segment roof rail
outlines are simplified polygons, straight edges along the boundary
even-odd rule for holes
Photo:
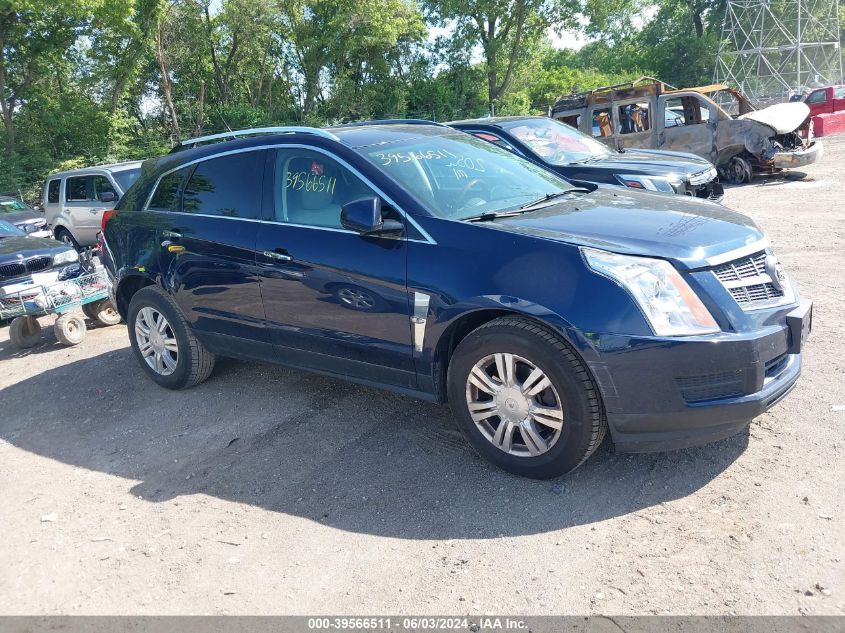
[[[282,127],[270,127],[254,128],[230,131],[188,139],[181,141],[177,147],[181,149],[194,146],[200,143],[214,140],[238,138],[249,135],[270,134],[295,133],[302,133],[311,134],[332,140],[340,140],[337,136],[325,130],[313,127],[297,126],[284,126]]]
[[[398,118],[394,119],[368,120],[351,122],[329,126],[332,128],[345,128],[369,125],[383,125],[398,124],[421,125],[430,125],[442,127],[450,127],[444,124],[429,120],[409,118],[407,119]]]

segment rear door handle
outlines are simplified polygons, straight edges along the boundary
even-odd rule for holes
[[[263,251],[263,255],[268,258],[280,261],[292,261],[293,258],[290,255],[283,253],[271,251],[267,251]]]
[[[177,239],[182,237],[182,234],[178,232],[168,230],[164,230],[163,232],[162,230],[162,236],[168,238],[173,239]]]

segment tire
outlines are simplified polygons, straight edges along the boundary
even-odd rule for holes
[[[54,332],[57,340],[63,344],[71,346],[77,345],[83,341],[86,335],[87,329],[84,318],[78,314],[70,313],[66,313],[59,316],[54,325]]]
[[[108,326],[116,325],[120,323],[122,319],[117,311],[114,307],[109,299],[102,299],[102,300],[82,305],[82,310],[85,315],[92,320],[96,320],[102,324]]]
[[[537,323],[521,317],[503,317],[481,326],[461,341],[451,358],[448,373],[448,397],[459,428],[480,455],[507,471],[524,477],[547,479],[570,472],[585,462],[600,445],[607,431],[607,425],[598,391],[586,367],[565,341]],[[502,368],[513,375],[513,380],[502,380],[497,376]],[[490,381],[478,380],[479,369]],[[504,361],[509,354],[513,360],[512,366]],[[486,384],[487,391],[476,387],[481,383]]]
[[[728,163],[723,172],[725,178],[729,183],[737,185],[750,183],[753,177],[753,171],[750,163],[744,158],[740,156],[734,156]]]
[[[144,371],[158,384],[169,389],[178,390],[192,387],[206,380],[213,370],[215,358],[196,337],[168,294],[156,286],[146,286],[134,294],[129,306],[127,318],[130,342],[134,353]],[[154,332],[158,331],[156,314],[166,322],[160,340]],[[141,350],[142,342],[149,343],[144,354]],[[144,338],[144,329],[152,334]]]
[[[35,316],[21,316],[13,319],[10,326],[10,340],[14,346],[21,349],[25,349],[33,347],[39,343],[41,339],[41,325]]]
[[[69,230],[63,227],[57,227],[54,232],[55,239],[71,246],[78,251],[80,250],[80,246]]]

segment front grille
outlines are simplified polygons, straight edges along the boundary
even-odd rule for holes
[[[729,289],[732,296],[740,305],[747,304],[769,303],[778,300],[784,296],[784,292],[776,287],[771,283],[765,283],[746,286],[734,287]]]
[[[685,401],[692,403],[739,396],[743,394],[743,370],[738,370],[688,377],[681,377],[676,379],[681,391],[682,396]]]
[[[27,260],[0,265],[0,279],[10,279],[28,274],[39,272],[51,268],[53,261],[51,256],[42,256],[40,257],[34,257]]]
[[[766,274],[765,266],[766,254],[765,250],[758,253],[729,262],[716,267],[713,271],[722,282],[728,282],[735,281]]]
[[[24,275],[26,274],[26,266],[22,263],[11,263],[9,264],[0,265],[0,277],[5,278],[12,278]]]
[[[745,309],[776,305],[782,302],[785,296],[784,290],[773,282],[772,278],[766,268],[767,252],[763,250],[714,267],[712,271],[738,304]]]
[[[27,271],[31,273],[39,272],[48,268],[52,265],[52,258],[47,256],[42,257],[38,257],[27,260],[26,265]]]

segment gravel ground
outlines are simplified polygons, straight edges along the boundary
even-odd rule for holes
[[[607,442],[584,467],[559,481],[539,482],[510,477],[474,456],[453,428],[446,409],[386,393],[270,366],[221,361],[208,383],[178,394],[157,388],[143,376],[130,354],[125,327],[94,328],[77,348],[59,346],[48,331],[41,345],[25,353],[11,348],[6,327],[0,329],[0,527],[0,614],[392,613],[845,614],[845,506],[843,457],[845,406],[845,207],[843,201],[845,137],[825,139],[826,156],[803,177],[773,177],[727,191],[726,205],[751,215],[763,227],[804,295],[815,299],[815,327],[806,350],[804,375],[790,398],[753,422],[748,432],[706,447],[657,455],[618,455]]]

